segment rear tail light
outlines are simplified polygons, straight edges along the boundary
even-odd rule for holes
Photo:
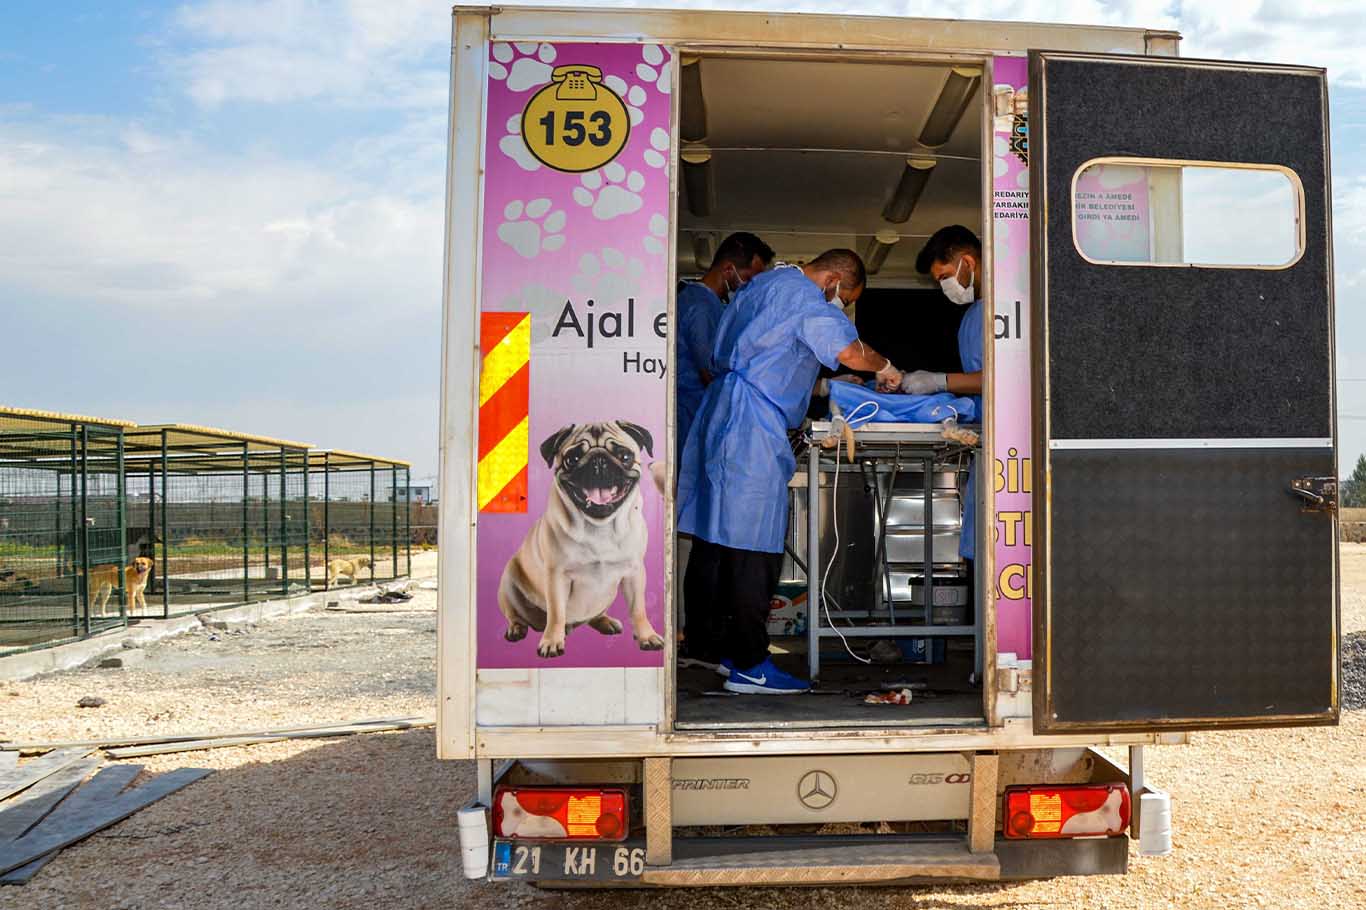
[[[1005,794],[1005,810],[1004,833],[1007,839],[1050,838],[1115,835],[1125,832],[1129,825],[1131,806],[1129,790],[1124,784],[1102,784],[1098,785],[1032,786],[1009,787]]]
[[[615,841],[626,839],[628,832],[627,794],[621,789],[586,789],[580,788],[500,787],[495,794],[493,810],[494,832],[496,837],[545,840],[585,839]]]

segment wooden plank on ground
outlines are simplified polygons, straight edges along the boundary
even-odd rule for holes
[[[50,817],[19,840],[0,847],[0,875],[20,868],[47,854],[75,843],[128,817],[148,805],[212,773],[210,769],[187,768],[170,771],[116,797],[89,808],[78,816],[74,813],[60,818]]]
[[[415,718],[409,721],[380,724],[367,724],[347,725],[300,732],[236,737],[226,737],[195,741],[153,744],[105,750],[109,756],[116,759],[133,758],[170,753],[278,742],[296,739],[326,738],[363,733],[386,732],[421,728],[434,726],[435,722],[433,718]]]
[[[35,753],[67,748],[103,749],[107,748],[216,739],[230,737],[275,735],[359,725],[400,723],[421,720],[421,716],[404,716],[366,719],[354,721],[340,721],[322,724],[274,727],[245,730],[133,737],[111,737],[99,740],[55,742],[0,742],[0,754]]]
[[[43,820],[44,824],[66,824],[104,803],[116,798],[143,770],[143,765],[120,765],[107,767],[59,805]],[[0,876],[0,884],[24,885],[60,852],[55,850],[21,867]]]
[[[0,800],[5,799],[29,787],[48,776],[83,758],[93,750],[85,746],[58,750],[9,769],[0,770]]]
[[[50,812],[62,799],[79,785],[101,762],[100,758],[91,756],[78,761],[65,767],[0,805],[0,844],[4,844],[19,838]]]
[[[119,765],[106,768],[62,802],[41,821],[42,825],[59,825],[66,824],[118,796],[142,771],[141,765]],[[12,871],[0,875],[0,884],[21,885],[26,883],[60,852],[54,850]]]

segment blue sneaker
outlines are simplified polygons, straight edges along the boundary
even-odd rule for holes
[[[730,677],[735,669],[734,665],[731,659],[727,658],[723,658],[718,665],[713,668],[718,674],[724,677]]]
[[[810,682],[793,676],[778,669],[769,658],[757,665],[745,670],[733,669],[723,685],[724,690],[742,694],[779,695],[801,694],[810,691]]]

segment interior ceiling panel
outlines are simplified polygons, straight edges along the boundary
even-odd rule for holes
[[[961,223],[976,229],[981,217],[980,85],[945,145],[934,150],[920,145],[916,139],[950,74],[947,66],[834,63],[708,57],[700,62],[706,117],[711,193],[711,207],[706,217],[692,214],[680,179],[678,255],[680,275],[695,270],[693,235],[700,231],[713,233],[713,244],[731,230],[751,230],[763,236],[783,259],[805,259],[833,246],[849,246],[863,253],[872,234],[890,229],[900,236],[873,283],[919,283],[912,265],[927,235],[946,224]],[[888,223],[881,213],[895,191],[909,157],[936,159],[936,166],[906,223]]]
[[[947,78],[948,66],[936,66],[780,61],[726,57],[700,60],[703,91],[707,102],[707,144],[717,148],[741,145],[759,145],[804,148],[844,148],[910,152],[926,151],[970,157],[978,155],[980,120],[975,116],[964,116],[946,144],[935,151],[920,146],[916,137]]]

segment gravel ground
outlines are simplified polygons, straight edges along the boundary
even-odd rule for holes
[[[212,767],[219,772],[65,852],[26,887],[0,889],[0,908],[252,908],[256,907],[407,908],[486,906],[705,910],[740,907],[858,908],[1047,907],[1123,908],[1366,907],[1366,711],[1348,711],[1339,727],[1196,735],[1188,746],[1148,749],[1149,778],[1174,793],[1175,853],[1159,860],[1133,856],[1128,877],[1064,879],[1015,885],[922,888],[548,893],[522,886],[467,883],[461,880],[453,814],[474,790],[470,764],[436,762],[431,730],[282,743],[146,758],[149,773],[187,766]],[[78,738],[109,731],[193,732],[431,712],[434,677],[434,613],[310,614],[271,623],[244,634],[197,635],[153,645],[145,666],[123,671],[77,671],[0,687],[0,736]],[[1343,626],[1347,633],[1366,632],[1366,545],[1343,545]],[[1366,702],[1363,635],[1354,635],[1353,698]],[[75,701],[88,693],[108,699],[104,708],[78,711]],[[412,606],[430,611],[434,597],[425,591]]]

